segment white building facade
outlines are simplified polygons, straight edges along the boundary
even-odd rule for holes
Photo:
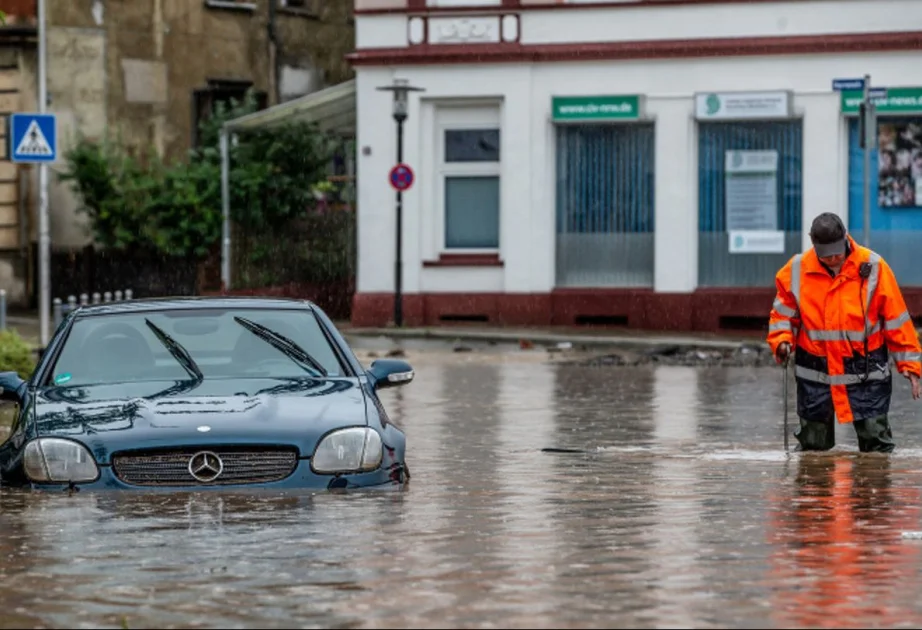
[[[395,193],[387,175],[396,162],[396,126],[391,117],[391,94],[377,89],[401,78],[426,91],[411,93],[402,160],[414,170],[415,182],[403,195],[402,280],[404,324],[415,325],[464,320],[520,325],[612,324],[637,328],[705,331],[764,326],[774,296],[774,273],[792,255],[809,246],[808,229],[815,215],[830,210],[845,218],[854,236],[863,243],[863,152],[859,145],[856,112],[861,92],[833,90],[833,80],[871,76],[872,85],[887,88],[877,100],[880,144],[872,153],[871,246],[893,265],[913,311],[922,313],[922,266],[913,255],[922,248],[922,29],[920,0],[878,0],[874,2],[678,0],[672,2],[563,0],[356,0],[356,86],[358,141],[358,271],[352,323],[383,326],[393,319],[396,239]]]

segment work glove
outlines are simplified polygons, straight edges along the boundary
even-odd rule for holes
[[[782,342],[776,350],[776,359],[778,363],[785,364],[790,356],[792,348],[790,343],[786,342]]]

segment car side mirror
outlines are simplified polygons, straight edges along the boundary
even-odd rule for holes
[[[371,380],[372,385],[377,389],[400,386],[410,383],[414,377],[414,370],[407,362],[394,359],[381,359],[373,362],[367,372]]]
[[[0,400],[13,402],[21,405],[25,397],[25,393],[27,384],[15,371],[9,371],[7,372],[0,372]]]

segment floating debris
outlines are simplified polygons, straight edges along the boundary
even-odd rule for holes
[[[633,352],[626,351],[615,354],[609,352],[585,359],[566,362],[570,365],[597,367],[606,366],[633,366],[650,364],[688,366],[738,367],[753,366],[774,366],[776,362],[767,345],[763,347],[750,344],[743,344],[735,348],[714,348],[672,345],[659,346],[645,351]]]

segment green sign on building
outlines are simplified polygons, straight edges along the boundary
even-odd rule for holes
[[[872,102],[876,105],[877,114],[922,113],[922,87],[888,88],[886,96],[872,98]],[[863,99],[863,91],[843,91],[841,97],[841,110],[844,114],[858,115],[859,107]]]
[[[607,96],[556,96],[552,98],[552,119],[556,122],[577,122],[584,121],[589,122],[611,120],[635,120],[640,118],[641,97],[637,95],[609,95]]]

